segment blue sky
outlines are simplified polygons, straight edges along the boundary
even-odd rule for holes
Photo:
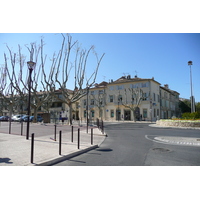
[[[193,91],[196,101],[200,103],[200,94],[199,90],[200,84],[200,34],[196,33],[89,33],[71,33],[74,40],[78,40],[84,48],[88,49],[91,45],[95,45],[95,49],[100,57],[104,52],[105,54],[100,67],[96,82],[114,80],[124,75],[131,75],[133,78],[136,74],[141,78],[150,78],[154,77],[156,81],[160,82],[162,85],[169,84],[170,89],[178,91],[180,93],[180,97],[186,98],[190,98],[190,77],[188,63],[189,60],[193,61],[192,71],[193,83]],[[17,44],[21,45],[28,44],[32,42],[40,43],[41,36],[43,36],[46,44],[44,51],[50,59],[54,52],[58,52],[62,41],[62,35],[53,33],[44,34],[40,33],[36,34],[25,33],[23,34],[15,33],[8,34],[4,33],[0,33],[0,43],[1,47],[0,52],[0,64],[4,64],[3,56],[4,52],[9,53],[6,49],[5,43],[15,51],[17,50]],[[92,63],[88,62],[88,68],[87,72],[88,74],[96,68]],[[72,80],[67,86],[73,88]],[[24,51],[27,49],[23,46]]]

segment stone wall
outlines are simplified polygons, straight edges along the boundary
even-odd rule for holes
[[[177,120],[178,121],[170,120],[160,120],[156,121],[156,124],[162,126],[170,126],[185,127],[200,127],[200,121],[194,122],[189,121],[185,121]]]

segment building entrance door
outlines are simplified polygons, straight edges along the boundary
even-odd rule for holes
[[[137,106],[134,113],[135,115],[135,119],[139,121],[140,121],[140,108],[138,107]]]
[[[117,121],[121,120],[121,110],[118,110],[117,108],[116,113],[116,120],[119,120]]]
[[[131,120],[131,111],[129,110],[124,110],[124,120]]]

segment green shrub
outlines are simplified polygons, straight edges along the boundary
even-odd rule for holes
[[[188,113],[183,113],[182,115],[182,119],[194,119],[192,120],[196,119],[200,119],[200,112],[196,112],[190,113],[186,112]]]

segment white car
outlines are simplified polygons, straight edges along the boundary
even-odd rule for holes
[[[22,115],[15,115],[12,117],[12,121],[19,121],[17,122],[21,121]]]

